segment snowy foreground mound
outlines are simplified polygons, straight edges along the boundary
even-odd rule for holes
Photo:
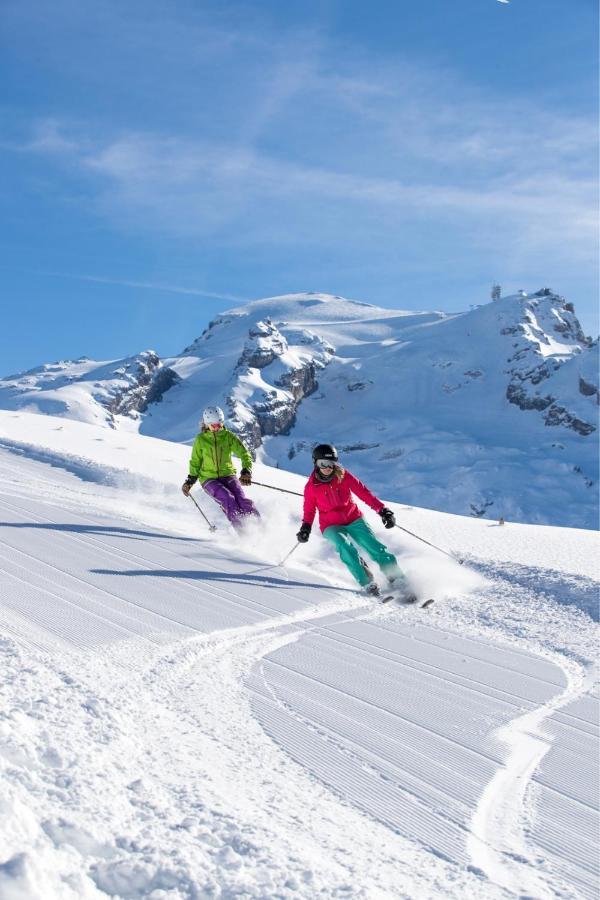
[[[180,489],[189,451],[178,444],[48,416],[0,412],[0,649],[2,670],[0,720],[0,895],[5,900],[261,898],[591,898],[597,896],[598,688],[593,667],[597,643],[595,534],[580,530],[492,522],[392,504],[401,525],[468,559],[463,568],[397,529],[384,534],[416,585],[436,602],[429,612],[379,604],[359,598],[318,533],[282,567],[277,562],[293,547],[301,499],[255,486],[249,489],[263,515],[262,527],[238,538],[198,491],[197,497],[219,528],[213,535]],[[256,480],[299,492],[301,477],[257,464]]]
[[[598,519],[598,344],[585,337],[571,304],[547,288],[533,294],[508,296],[460,314],[391,310],[324,294],[296,294],[256,301],[218,315],[197,339],[176,356],[162,360],[151,351],[113,362],[62,361],[0,380],[0,408],[40,412],[186,443],[193,439],[202,407],[216,402],[226,410],[229,425],[242,435],[265,463],[304,474],[315,442],[333,442],[339,449],[347,466],[389,499],[453,513],[536,523],[596,528]]]

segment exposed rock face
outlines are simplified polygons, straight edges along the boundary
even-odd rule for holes
[[[350,392],[361,391],[368,387],[368,386],[373,384],[372,380],[365,381],[367,382],[360,381],[348,384],[346,389]]]
[[[117,418],[121,416],[136,418],[152,403],[159,402],[167,390],[181,379],[172,369],[163,366],[157,354],[150,349],[128,358],[104,362],[95,361],[83,356],[75,360],[64,360],[49,364],[0,380],[0,399],[14,407],[51,415],[61,415],[95,424],[102,422],[112,427],[118,427]]]
[[[370,450],[375,449],[382,445],[378,442],[355,442],[357,443],[347,444],[340,447],[341,451],[346,453],[366,450]]]
[[[164,394],[168,389],[181,380],[177,374],[171,369],[163,366],[157,354],[153,351],[146,351],[114,370],[114,374],[130,383],[125,387],[117,389],[111,399],[97,398],[113,415],[130,415],[137,412],[144,412],[150,403],[160,402]]]
[[[318,386],[318,382],[316,378],[316,364],[312,362],[307,362],[297,368],[289,370],[280,376],[275,382],[276,385],[285,389],[291,394],[297,404],[305,397],[317,390]]]
[[[287,341],[269,319],[265,322],[259,321],[249,329],[249,337],[245,344],[243,352],[238,362],[238,367],[257,368],[262,369],[279,357],[288,349]]]
[[[513,383],[510,383],[507,389],[506,395],[508,400],[523,410],[544,410],[554,402],[554,398],[550,395],[542,396],[538,394],[529,394],[524,386]]]
[[[599,402],[600,400],[598,387],[594,385],[587,382],[584,378],[580,376],[579,381],[579,392],[585,396],[596,396],[597,402]]]
[[[478,518],[484,516],[487,511],[490,507],[494,505],[494,501],[484,499],[477,502],[472,502],[470,505],[471,515]]]
[[[226,413],[227,426],[232,428],[246,445],[249,449],[254,450],[261,445],[263,436],[261,425],[257,413],[253,413],[244,416],[244,411],[239,409],[240,405],[230,396],[226,402],[227,415]]]
[[[171,367],[161,366],[155,373],[142,404],[139,408],[139,412],[145,412],[150,404],[161,402],[165,393],[172,387],[183,380],[180,377]]]
[[[523,410],[536,410],[544,413],[545,424],[549,426],[563,426],[586,436],[596,430],[596,425],[584,420],[566,407],[556,392],[559,380],[557,376],[564,364],[592,346],[591,340],[584,335],[572,305],[546,288],[524,301],[522,321],[502,328],[500,334],[516,337],[511,346],[513,351],[508,359],[510,380],[506,390],[507,400]],[[579,377],[579,392],[586,396],[597,393],[597,388]],[[564,355],[557,354],[553,333],[564,348]],[[546,352],[555,354],[540,362],[540,357]],[[543,391],[538,388],[544,381],[547,385]]]
[[[183,352],[184,354],[192,352],[196,350],[201,341],[208,340],[214,337],[223,326],[226,326],[239,317],[233,314],[223,314],[210,321],[207,326],[201,334],[191,345],[185,348]]]
[[[596,430],[596,427],[588,422],[583,421],[563,407],[554,402],[544,417],[545,423],[550,426],[555,426],[562,425],[575,431],[584,436],[588,436]]]
[[[291,329],[284,334],[285,323],[274,324],[270,319],[256,321],[251,325],[234,373],[235,383],[227,398],[227,405],[232,426],[253,450],[260,445],[264,436],[287,434],[294,425],[298,403],[318,389],[317,372],[326,365],[334,351],[332,346],[308,330]]]
[[[296,411],[295,405],[291,404],[286,398],[282,398],[277,396],[276,392],[272,392],[272,394],[266,398],[264,403],[258,403],[254,405],[254,410],[261,432],[261,437],[266,435],[287,434],[294,423]]]

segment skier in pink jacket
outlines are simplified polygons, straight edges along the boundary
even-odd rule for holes
[[[394,514],[353,475],[339,464],[336,448],[329,444],[318,444],[312,452],[314,469],[305,486],[303,520],[297,538],[300,543],[308,542],[315,515],[318,510],[320,528],[325,538],[333,543],[341,558],[365,593],[377,596],[380,590],[369,569],[361,558],[356,545],[365,551],[380,566],[390,585],[402,592],[407,589],[406,579],[398,565],[396,558],[377,538],[354,501],[353,493],[379,514],[386,528],[392,528],[396,525]]]

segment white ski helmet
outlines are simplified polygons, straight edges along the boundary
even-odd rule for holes
[[[209,406],[204,410],[202,418],[202,424],[209,426],[213,424],[223,424],[225,419],[223,411],[220,407],[214,406]]]

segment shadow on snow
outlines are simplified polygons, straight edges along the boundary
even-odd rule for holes
[[[26,522],[22,523],[6,522],[0,522],[0,527],[15,528],[27,528],[52,531],[92,534],[131,538],[137,540],[142,538],[161,539],[197,543],[199,539],[164,533],[125,528],[117,526],[105,526],[89,524],[61,523],[42,523]]]
[[[337,592],[354,592],[348,588],[341,588],[320,584],[241,572],[235,573],[212,571],[205,571],[198,569],[189,570],[149,569],[116,570],[112,569],[90,569],[90,573],[103,575],[137,577],[157,577],[183,579],[211,582],[226,582],[251,585],[260,585],[266,587],[298,587],[314,589],[318,589],[322,591],[333,590]]]

